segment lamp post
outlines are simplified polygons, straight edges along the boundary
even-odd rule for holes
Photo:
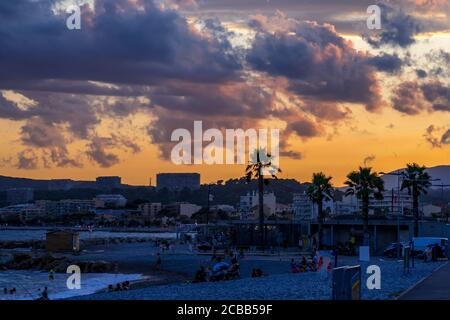
[[[444,211],[445,209],[446,215],[446,222],[448,222],[449,218],[448,220],[449,216],[447,210],[447,204],[445,203],[444,194],[444,188],[450,187],[450,185],[446,185],[442,183],[439,185],[431,185],[437,187],[441,187],[441,195],[442,207],[442,211]]]
[[[397,244],[397,258],[399,258],[401,254],[400,241],[400,178],[402,175],[402,173],[390,173],[380,172],[380,174],[384,175],[388,175],[397,176]]]

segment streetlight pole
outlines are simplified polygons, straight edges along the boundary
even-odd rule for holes
[[[400,177],[403,175],[400,173],[390,173],[380,172],[380,174],[385,175],[390,175],[397,176],[397,244],[397,258],[399,258],[401,254],[400,241]],[[403,213],[403,208],[402,210],[402,215]]]
[[[209,222],[209,218],[210,206],[210,197],[211,187],[209,183],[208,185],[207,200],[207,204],[206,219],[206,223],[208,226]]]

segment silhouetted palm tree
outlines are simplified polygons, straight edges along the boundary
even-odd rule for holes
[[[344,194],[349,195],[356,195],[357,198],[361,200],[362,205],[363,225],[364,241],[364,245],[369,245],[368,238],[368,220],[370,196],[372,195],[377,200],[383,200],[384,181],[380,178],[376,172],[372,172],[372,168],[368,167],[359,167],[359,171],[354,171],[348,174],[347,177],[348,180],[344,183],[349,187]]]
[[[425,166],[421,166],[416,163],[407,164],[407,168],[402,172],[402,183],[401,190],[408,189],[408,193],[413,196],[413,205],[414,227],[414,236],[417,237],[419,229],[419,196],[422,194],[427,194],[427,190],[431,183],[429,174],[425,172],[426,168]]]
[[[323,172],[313,173],[312,181],[311,185],[308,187],[306,192],[310,200],[318,206],[318,250],[322,249],[323,239],[323,225],[324,219],[323,206],[323,202],[329,200],[333,198],[333,188],[330,182],[333,177],[327,177]]]
[[[258,182],[258,206],[259,216],[260,236],[261,246],[265,246],[265,237],[264,214],[264,185],[267,185],[269,183],[269,179],[265,178],[265,173],[269,172],[272,178],[277,179],[276,173],[281,173],[281,169],[276,167],[272,163],[272,156],[268,153],[267,153],[265,148],[255,149],[250,162],[245,171],[245,175],[248,182],[255,178]]]

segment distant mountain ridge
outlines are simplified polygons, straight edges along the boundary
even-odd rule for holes
[[[59,181],[70,181],[74,188],[96,188],[96,181],[79,181],[68,179],[60,179],[46,180],[36,179],[22,178],[3,176],[0,175],[0,190],[4,190],[16,188],[30,188],[38,190],[45,190],[49,189],[50,182]]]

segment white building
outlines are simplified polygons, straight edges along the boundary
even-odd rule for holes
[[[240,196],[239,210],[241,214],[241,219],[244,220],[252,219],[253,215],[254,208],[259,206],[259,194],[255,191],[251,192],[253,193],[248,192],[245,196]],[[265,210],[265,214],[270,216],[276,213],[276,195],[272,192],[270,193],[264,193],[263,199],[264,203]]]
[[[305,192],[303,193],[294,193],[293,196],[293,202],[292,207],[294,215],[294,219],[297,220],[309,220],[313,218],[313,204]]]
[[[430,204],[429,204],[422,206],[422,212],[424,217],[428,217],[439,216],[442,214],[442,209],[441,207]]]
[[[123,196],[119,194],[105,194],[101,195],[97,195],[94,199],[96,208],[115,207],[125,207],[127,203],[127,199]]]
[[[412,209],[413,205],[413,198],[406,191],[402,191],[398,194],[397,190],[391,190],[383,192],[383,200],[378,200],[371,196],[369,202],[369,214],[372,215],[377,212],[381,214],[391,214],[396,215],[400,212],[401,215],[404,209]],[[336,212],[339,214],[345,214],[349,213],[353,214],[361,211],[362,206],[362,202],[354,195],[350,195],[348,196],[344,196],[342,201],[336,203]]]
[[[316,219],[318,216],[318,206],[309,199],[309,198],[305,191],[304,193],[297,193],[293,194],[293,202],[292,206],[294,214],[294,220],[307,220]],[[322,207],[324,213],[326,213],[331,216],[336,214],[337,203],[332,199],[324,199]]]
[[[191,218],[193,214],[194,214],[200,211],[202,208],[201,206],[189,203],[180,203],[179,206],[179,215],[186,216],[189,218]]]
[[[162,204],[160,203],[147,203],[139,205],[139,210],[143,216],[145,216],[154,219],[158,213],[162,210]]]
[[[43,216],[45,212],[40,208],[33,204],[17,204],[19,205],[14,205],[2,208],[0,208],[0,215],[19,215],[21,218],[26,220],[38,217]]]
[[[67,199],[58,201],[42,200],[38,200],[35,202],[36,206],[45,212],[45,214],[54,215],[59,215],[89,213],[93,212],[95,208],[95,200]]]

